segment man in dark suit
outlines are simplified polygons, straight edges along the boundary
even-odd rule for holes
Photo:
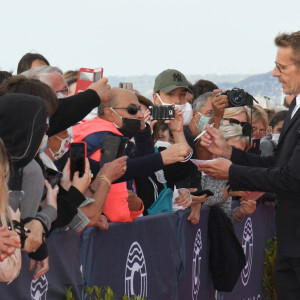
[[[218,179],[229,179],[230,185],[233,190],[245,190],[275,192],[278,200],[276,224],[278,243],[278,254],[275,273],[276,288],[279,299],[290,300],[300,300],[300,108],[300,63],[300,31],[289,34],[281,34],[275,38],[275,43],[278,49],[275,65],[272,75],[282,83],[282,89],[285,94],[292,94],[296,96],[292,102],[281,132],[278,147],[273,157],[261,157],[230,147],[217,129],[207,127],[208,132],[203,136],[201,144],[213,153],[221,157],[213,161],[200,162],[198,169]]]

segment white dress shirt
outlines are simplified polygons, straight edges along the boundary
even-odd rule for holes
[[[291,120],[299,108],[300,106],[300,93],[296,98],[296,104],[291,115]]]

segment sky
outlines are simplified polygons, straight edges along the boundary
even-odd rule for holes
[[[141,0],[54,0],[48,1],[32,0],[1,1],[0,19],[1,27],[0,69],[16,73],[18,62],[26,52],[38,52],[45,56],[53,66],[57,66],[64,71],[77,69],[81,67],[93,68],[104,67],[104,76],[156,75],[167,68],[177,69],[187,75],[200,74],[253,74],[266,73],[273,68],[276,55],[276,49],[273,38],[280,32],[300,31],[300,0],[153,0],[149,1]]]

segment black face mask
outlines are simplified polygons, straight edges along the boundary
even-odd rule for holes
[[[133,119],[122,117],[122,126],[119,128],[118,129],[124,136],[129,138],[130,139],[136,135],[139,131],[141,126],[141,121],[136,119]]]

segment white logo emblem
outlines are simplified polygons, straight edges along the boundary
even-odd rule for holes
[[[125,293],[129,297],[132,295],[143,297],[147,297],[147,277],[146,264],[143,252],[141,247],[138,242],[134,242],[131,246],[128,255],[126,264],[125,275]]]
[[[241,277],[243,285],[246,286],[250,277],[252,263],[253,255],[253,236],[252,223],[250,218],[247,218],[244,228],[243,236],[242,245],[246,258],[246,264],[243,270],[242,269]]]
[[[31,299],[34,300],[46,300],[47,293],[48,289],[48,281],[45,275],[42,276],[36,280],[32,280],[31,285]]]
[[[198,229],[195,239],[194,246],[193,260],[192,271],[192,298],[193,300],[197,299],[198,294],[200,285],[200,270],[201,260],[200,251],[202,250],[202,246],[201,231],[202,230]]]

